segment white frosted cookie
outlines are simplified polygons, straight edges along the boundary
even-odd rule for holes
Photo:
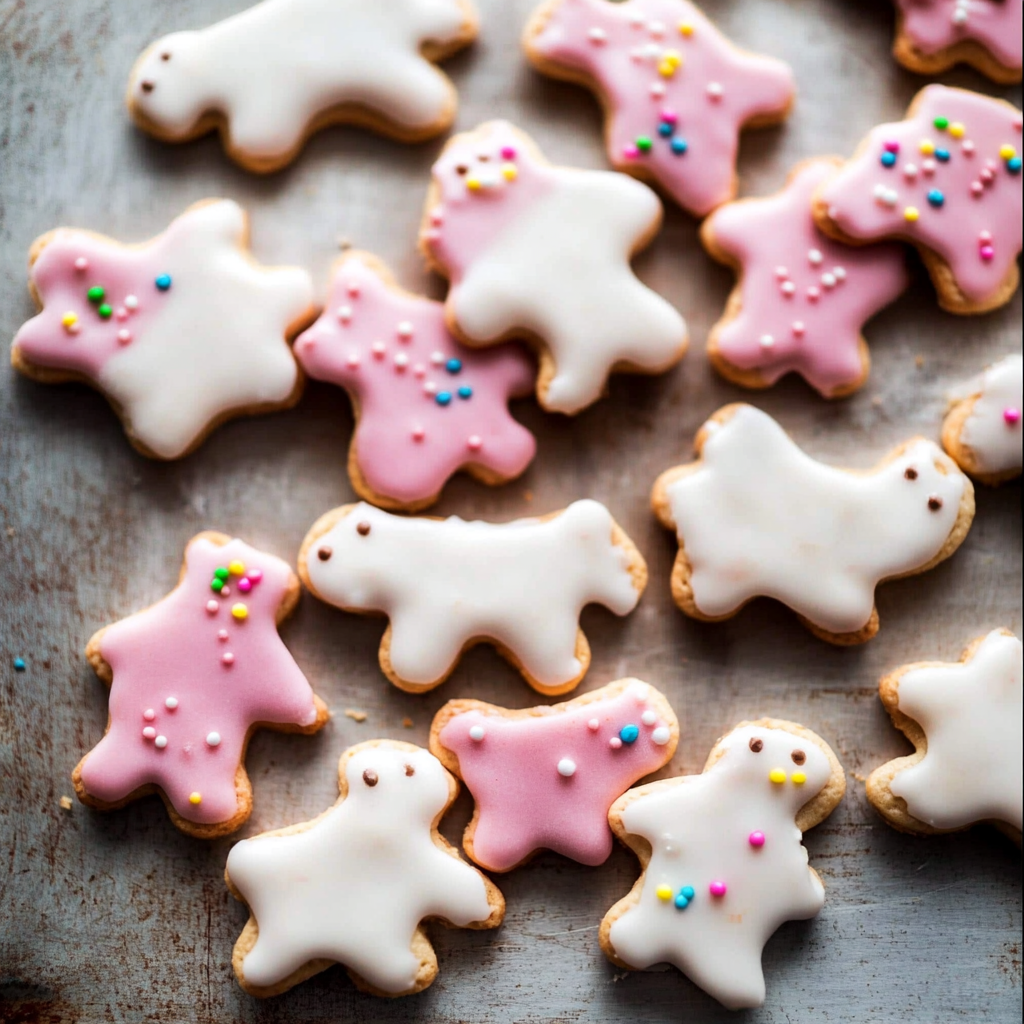
[[[923,572],[950,556],[961,544],[974,517],[974,497],[972,483],[934,443],[920,438],[905,442],[870,472],[851,472],[817,462],[800,450],[776,421],[753,406],[738,404],[721,408],[702,427],[696,438],[697,461],[671,469],[659,476],[652,493],[652,506],[663,525],[677,533],[680,547],[671,580],[673,599],[687,615],[710,622],[730,618],[756,596],[772,597],[791,607],[817,636],[837,644],[861,643],[879,631],[873,594],[879,581]]]
[[[579,626],[580,611],[589,603],[603,604],[618,616],[633,611],[647,582],[647,567],[639,551],[603,505],[585,499],[551,515],[500,524],[392,515],[361,502],[327,512],[308,532],[299,554],[299,574],[314,596],[346,611],[383,613],[391,620],[380,645],[380,666],[392,683],[409,692],[424,692],[438,686],[452,672],[462,652],[480,641],[491,641],[538,692],[553,695],[571,691],[587,673],[591,650]]]
[[[202,30],[172,33],[151,45],[134,64],[126,99],[131,115],[141,128],[167,142],[184,142],[218,129],[230,156],[250,171],[271,173],[292,161],[310,135],[329,124],[350,123],[368,127],[402,141],[420,141],[445,131],[454,120],[457,98],[452,83],[434,64],[467,45],[477,35],[477,17],[472,0],[265,0],[257,5]]]
[[[1024,686],[1021,641],[1008,630],[995,630],[971,643],[958,663],[926,662],[904,665],[880,680],[880,696],[895,725],[915,745],[914,753],[888,762],[872,772],[867,782],[867,797],[892,826],[900,830],[931,835],[960,830],[982,821],[994,822],[1020,845],[1022,824]]]
[[[765,983],[761,961],[763,946],[784,921],[814,918],[824,905],[824,885],[810,866],[801,834],[825,820],[845,793],[845,774],[831,749],[814,732],[787,721],[765,719],[739,725],[713,747],[702,774],[667,779],[631,789],[613,804],[608,818],[615,833],[640,858],[642,872],[632,891],[609,910],[600,927],[600,944],[614,964],[640,970],[665,962],[675,966],[730,1010],[757,1006],[765,1001]]]
[[[247,904],[251,916],[235,945],[232,963],[240,985],[251,994],[263,997],[279,994],[337,962],[344,965],[358,988],[372,994],[391,997],[416,993],[431,985],[439,970],[434,950],[422,926],[423,919],[438,919],[454,927],[485,929],[498,927],[504,915],[504,898],[491,881],[465,862],[438,831],[438,824],[458,793],[458,784],[430,752],[407,743],[376,739],[350,748],[339,763],[339,801],[314,820],[241,841],[229,853],[224,877],[232,894]]]

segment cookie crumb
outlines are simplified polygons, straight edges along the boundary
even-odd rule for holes
[[[345,716],[357,722],[364,722],[368,717],[366,712],[356,709],[349,708],[344,711]]]
[[[403,727],[408,729],[413,727],[414,724],[412,719],[407,716],[403,718],[401,723]]]
[[[8,537],[11,538],[15,537],[16,532],[14,527],[8,527],[6,532]]]
[[[876,408],[880,408],[883,403],[883,399],[881,395],[877,395],[872,398],[871,402],[872,406]]]
[[[343,252],[349,251],[353,248],[353,244],[351,240],[340,235],[337,239],[338,248]]]
[[[925,361],[924,356],[919,354],[915,358],[915,366],[920,369],[924,366]]]
[[[71,810],[73,805],[71,798],[65,795],[60,797],[59,803],[61,808],[66,811]]]
[[[527,502],[532,502],[534,496],[532,490],[525,490],[523,493],[523,499]]]

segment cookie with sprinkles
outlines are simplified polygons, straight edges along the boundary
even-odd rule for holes
[[[629,894],[612,907],[599,926],[601,948],[616,965],[639,971],[667,961],[702,989],[731,1010],[763,1005],[766,989],[761,957],[765,944],[784,921],[813,919],[824,906],[824,884],[809,863],[801,835],[826,819],[845,794],[845,774],[831,748],[811,730],[790,722],[768,718],[741,724],[714,745],[702,774],[661,780],[631,790],[613,804],[609,817],[612,829],[641,861],[641,875]]]
[[[420,236],[422,249],[432,267],[452,282],[444,310],[448,327],[459,341],[472,346],[489,346],[518,337],[540,352],[537,398],[544,409],[574,415],[601,398],[612,372],[662,373],[676,363],[686,351],[686,323],[671,305],[637,278],[629,264],[633,255],[648,244],[660,227],[663,209],[655,193],[642,183],[613,172],[559,167],[549,164],[525,134],[507,122],[497,120],[451,138],[434,166]]]
[[[990,366],[979,376],[956,389],[951,396],[951,405],[942,425],[942,445],[963,470],[982,483],[996,485],[1020,476],[1022,468],[1022,433],[1021,418],[1024,407],[1024,358],[1020,355],[1011,355]]]
[[[429,987],[439,971],[436,955],[422,922],[428,918],[457,928],[492,929],[500,925],[506,907],[501,892],[480,871],[466,863],[438,831],[438,824],[458,794],[458,783],[430,752],[408,743],[374,739],[345,751],[339,763],[339,798],[334,806],[313,820],[249,838],[235,845],[227,858],[225,879],[231,894],[248,905],[250,917],[234,947],[232,966],[244,991],[261,998],[277,995],[340,962],[359,990],[382,997],[408,996]]]
[[[131,444],[145,456],[165,460],[181,458],[197,448],[211,431],[230,418],[285,409],[299,401],[304,383],[288,341],[313,319],[312,283],[306,271],[292,267],[263,267],[248,252],[248,218],[240,206],[229,200],[209,200],[190,207],[154,240],[129,246],[90,232],[61,227],[37,239],[31,248],[29,289],[41,312],[18,329],[11,355],[13,367],[40,383],[82,382],[104,393],[121,419]]]
[[[1022,246],[1021,111],[1007,102],[965,90],[930,84],[915,96],[903,121],[874,127],[850,160],[835,176],[820,187],[814,201],[815,220],[823,232],[848,244],[861,245],[885,239],[901,239],[917,248],[930,274],[942,308],[957,314],[983,313],[1007,303],[1015,292],[1019,281],[1018,259]]]
[[[463,651],[478,643],[488,641],[521,672],[531,686],[547,696],[569,692],[581,681],[590,663],[590,648],[578,622],[585,605],[598,602],[620,617],[633,611],[646,585],[647,569],[641,553],[601,503],[584,499],[547,516],[502,523],[396,516],[363,503],[343,506],[322,516],[308,532],[299,554],[298,571],[304,583],[316,597],[347,612],[383,614],[390,620],[378,653],[382,671],[393,684],[409,692],[425,692],[441,684],[454,669]]]
[[[532,394],[535,371],[528,354],[515,344],[482,352],[459,345],[445,326],[443,304],[400,290],[385,265],[370,254],[353,252],[340,259],[333,270],[327,305],[319,320],[295,341],[295,354],[308,376],[344,387],[350,396],[358,420],[349,451],[348,471],[358,495],[381,507],[415,512],[435,502],[448,478],[463,469],[486,484],[498,485],[523,473],[537,449],[533,435],[509,415],[508,400]]]
[[[520,865],[545,848],[592,867],[604,863],[612,851],[612,836],[607,819],[611,804],[635,782],[665,766],[673,756],[679,738],[678,720],[664,696],[651,686],[636,679],[623,679],[564,703],[516,711],[473,700],[451,700],[436,715],[431,726],[430,750],[467,786],[475,803],[474,815],[463,836],[463,846],[468,856],[487,870],[503,872]]]
[[[468,45],[476,37],[479,22],[472,0],[267,0],[202,30],[175,32],[156,41],[137,59],[127,88],[127,106],[137,126],[165,142],[181,143],[218,130],[228,155],[247,170],[266,174],[290,164],[313,133],[332,124],[351,124],[368,128],[403,142],[419,142],[444,132],[454,120],[457,104],[456,88],[435,64]]]
[[[880,581],[923,573],[951,556],[964,540],[975,515],[974,492],[971,482],[936,444],[919,437],[901,444],[871,471],[849,471],[818,462],[803,452],[772,417],[749,405],[736,404],[720,408],[701,428],[695,442],[697,461],[669,469],[658,478],[652,492],[652,507],[661,524],[676,534],[680,546],[671,575],[671,591],[676,604],[691,618],[711,622],[729,619],[757,596],[770,597],[788,605],[814,634],[831,643],[844,645],[864,643],[879,631],[875,592]]]
[[[981,822],[992,822],[1020,846],[1022,830],[1024,683],[1022,679],[1022,643],[1011,631],[1002,628],[972,641],[958,663],[924,662],[904,665],[880,680],[880,697],[894,724],[914,746],[914,753],[890,761],[873,771],[867,781],[867,798],[890,824],[900,831],[929,835],[959,831]]]
[[[959,63],[969,64],[995,81],[1005,85],[1020,82],[1022,73],[1022,0],[895,0],[897,11],[897,33],[892,52],[897,61],[910,70],[920,74],[935,76]]]
[[[736,270],[739,279],[722,316],[710,333],[707,352],[714,367],[732,382],[751,388],[768,388],[788,372],[797,372],[823,396],[833,398],[849,394],[866,382],[871,362],[862,331],[865,321],[897,298],[909,284],[902,248],[894,242],[859,248],[841,245],[818,230],[811,215],[811,200],[816,190],[843,162],[837,158],[816,158],[797,165],[782,192],[768,198],[739,200],[720,207],[702,224],[701,239],[710,256]]]
[[[237,830],[252,811],[252,788],[243,763],[249,738],[258,726],[289,732],[313,734],[328,721],[328,707],[317,697],[278,634],[278,626],[291,613],[300,595],[299,581],[285,562],[226,535],[207,531],[190,540],[177,588],[153,606],[98,631],[89,642],[85,654],[98,676],[110,687],[108,724],[104,737],[78,764],[71,778],[80,801],[99,810],[114,810],[148,794],[159,794],[177,828],[197,838],[214,838]]]
[[[737,187],[736,161],[741,129],[777,124],[787,117],[795,97],[792,71],[780,60],[745,52],[733,45],[695,5],[684,0],[546,0],[533,15],[523,35],[527,57],[542,73],[585,86],[597,95],[605,112],[607,157],[615,168],[657,185],[690,213],[701,217],[736,195]]]

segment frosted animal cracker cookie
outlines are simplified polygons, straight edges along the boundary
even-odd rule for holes
[[[443,764],[466,784],[475,802],[474,814],[462,842],[469,857],[489,871],[508,871],[529,859],[544,847],[593,867],[604,862],[612,851],[612,835],[607,821],[610,806],[632,783],[664,766],[672,758],[678,741],[678,722],[667,700],[656,689],[636,679],[623,679],[562,704],[515,711],[473,700],[452,700],[436,714],[431,728],[430,748]]]
[[[191,207],[154,239],[138,245],[126,245],[86,231],[61,227],[35,240],[30,251],[30,290],[41,312],[17,331],[11,355],[13,367],[40,383],[83,382],[104,393],[117,412],[134,447],[148,457],[167,460],[181,458],[199,446],[211,431],[230,418],[288,408],[299,400],[304,382],[288,343],[314,316],[310,275],[298,268],[267,268],[255,263],[248,251],[248,224],[245,212],[231,200],[209,200]]]
[[[444,312],[450,330],[465,344],[484,347],[519,336],[540,352],[537,398],[547,410],[574,414],[601,398],[611,372],[662,373],[683,357],[687,343],[686,325],[675,309],[634,275],[629,259],[648,244],[660,227],[663,208],[650,188],[620,173],[551,166],[525,134],[507,122],[495,121],[451,138],[435,164],[421,231],[421,246],[432,267],[452,281]]]
[[[321,517],[306,536],[299,555],[299,574],[315,596],[346,611],[383,613],[390,621],[380,646],[380,668],[394,684],[409,692],[424,692],[440,685],[453,670],[463,650],[485,640],[492,642],[538,692],[553,695],[571,691],[587,673],[591,650],[579,626],[579,615],[587,603],[601,603],[620,616],[633,611],[646,585],[647,567],[639,551],[603,505],[585,499],[548,516],[500,524],[396,516],[364,504],[343,506]]]
[[[873,593],[880,581],[924,572],[950,556],[963,541],[974,517],[974,492],[970,481],[935,443],[919,438],[905,442],[870,472],[850,472],[815,461],[799,449],[775,420],[750,405],[728,405],[714,414],[696,436],[697,461],[668,470],[659,477],[651,494],[654,511],[664,526],[677,534],[680,546],[671,578],[672,596],[686,615],[709,622],[730,618],[755,596],[770,596],[790,606],[814,634],[834,644],[867,642],[879,629]]]
[[[285,562],[220,533],[206,532],[189,541],[178,587],[153,606],[100,630],[90,640],[85,654],[97,674],[110,688],[108,726],[102,741],[80,760],[72,777],[80,801],[102,810],[113,810],[150,793],[160,794],[176,827],[201,839],[232,833],[248,819],[252,809],[252,789],[243,763],[249,738],[257,727],[310,734],[320,729],[330,716],[277,634],[278,625],[291,613],[300,595],[299,581]]]
[[[283,992],[336,963],[344,965],[357,988],[375,995],[391,997],[413,994],[431,985],[438,972],[437,958],[421,921],[434,918],[457,928],[490,929],[500,925],[506,908],[500,890],[476,869],[465,863],[438,831],[439,822],[457,795],[458,783],[429,752],[408,743],[376,739],[348,749],[339,763],[340,798],[333,807],[313,820],[243,840],[230,851],[224,876],[232,895],[246,903],[251,915],[234,948],[232,963],[240,985],[254,996],[269,997]]]
[[[151,45],[134,64],[126,99],[131,116],[142,129],[167,142],[184,142],[218,129],[230,157],[249,170],[264,173],[280,169],[295,158],[309,136],[329,124],[346,123],[367,127],[402,141],[417,142],[445,131],[454,120],[457,100],[454,86],[434,64],[470,43],[477,34],[477,17],[471,0],[268,0],[203,30],[172,33]]]
[[[888,762],[872,772],[867,781],[867,797],[892,826],[899,830],[930,835],[966,829],[976,822],[991,821],[1020,845],[1022,825],[1022,750],[1024,707],[1021,641],[1008,630],[996,630],[972,642],[958,663],[924,662],[902,666],[881,679],[880,696],[895,725],[915,747],[915,753]]]
[[[826,819],[845,794],[845,774],[832,751],[815,733],[791,722],[765,719],[739,725],[713,747],[702,774],[662,780],[629,791],[613,805],[608,819],[617,836],[639,856],[642,872],[631,892],[608,911],[600,927],[600,942],[607,956],[619,966],[640,970],[664,962],[672,964],[730,1010],[763,1005],[766,991],[761,959],[763,946],[784,921],[814,918],[824,905],[824,885],[809,864],[801,834]]]

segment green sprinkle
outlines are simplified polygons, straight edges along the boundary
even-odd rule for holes
[[[653,144],[651,139],[646,136],[638,136],[635,141],[635,144],[638,150],[642,152],[649,152],[652,148]]]
[[[113,312],[112,308],[109,304],[103,303],[98,307],[97,311],[100,317],[104,319],[108,319],[112,316]]]
[[[949,125],[949,119],[943,116],[938,116],[933,120],[934,127],[939,130],[946,130]]]
[[[90,302],[94,303],[98,303],[105,297],[105,289],[101,286],[91,286],[87,292],[87,297]]]
[[[226,581],[229,577],[230,574],[228,568],[224,567],[219,567],[214,571],[214,576],[221,581]]]
[[[211,580],[210,586],[212,591],[219,593],[222,589],[224,585],[224,581],[216,577]]]

